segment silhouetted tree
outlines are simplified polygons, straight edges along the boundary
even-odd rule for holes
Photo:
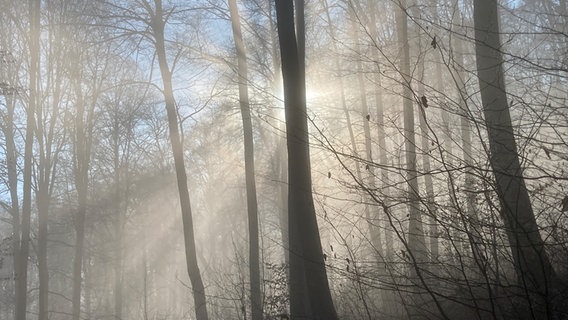
[[[289,198],[288,202],[290,246],[290,307],[292,319],[310,318],[315,319],[338,319],[330,293],[321,245],[312,194],[308,128],[305,97],[305,84],[303,54],[303,26],[295,28],[294,10],[292,1],[276,0],[277,23],[281,54],[285,104],[288,159]],[[297,7],[299,20],[303,24],[303,7]],[[298,30],[298,39],[294,32]]]

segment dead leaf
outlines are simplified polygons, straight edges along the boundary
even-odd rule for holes
[[[436,36],[434,36],[431,42],[431,46],[435,49],[437,48],[437,43]]]
[[[421,98],[421,103],[424,108],[428,108],[428,101],[426,97],[426,96],[423,95]]]
[[[546,155],[549,159],[551,159],[550,152],[547,148],[543,147],[542,147]]]

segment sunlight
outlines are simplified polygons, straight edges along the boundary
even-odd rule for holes
[[[346,319],[516,319],[525,315],[546,319],[567,315],[568,251],[568,144],[566,140],[566,9],[563,1],[507,0],[420,2],[337,1],[211,0],[181,1],[116,0],[94,1],[0,1],[0,319],[172,319]]]

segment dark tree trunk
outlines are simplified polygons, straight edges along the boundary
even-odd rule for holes
[[[513,256],[513,261],[520,285],[532,293],[546,297],[549,293],[550,286],[556,277],[546,252],[532,208],[521,168],[508,105],[504,79],[503,63],[499,33],[498,4],[496,0],[474,0],[474,14],[477,68],[481,95],[490,148],[490,164],[494,173],[496,182],[496,189],[501,205],[501,212],[505,225]],[[544,307],[536,305],[536,318],[542,317],[546,315]]]
[[[314,319],[337,319],[330,292],[322,251],[312,194],[308,128],[305,98],[305,81],[302,57],[303,44],[298,45],[295,34],[293,1],[285,0],[276,0],[276,8],[284,87],[288,157],[289,187],[289,198],[288,203],[289,215],[290,253],[290,297],[291,319],[307,318]],[[306,310],[305,302],[309,302],[309,311]],[[299,26],[298,31],[303,33],[303,26]],[[303,34],[299,34],[299,40],[303,39]]]

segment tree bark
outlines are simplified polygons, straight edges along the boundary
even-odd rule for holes
[[[519,283],[522,287],[531,292],[546,296],[556,276],[546,252],[532,208],[530,198],[524,180],[521,168],[508,105],[505,84],[499,30],[498,4],[496,0],[474,0],[475,41],[478,76],[482,101],[490,148],[490,164],[495,176],[497,193],[501,204],[501,214],[504,221],[513,256],[513,260]],[[535,311],[537,317],[546,317],[546,312],[542,305],[537,306]]]
[[[185,250],[188,273],[192,287],[196,317],[199,320],[207,320],[208,318],[206,297],[203,283],[198,265],[196,252],[194,232],[190,200],[185,165],[177,115],[175,99],[173,94],[172,77],[167,61],[165,47],[164,31],[165,23],[163,16],[162,5],[161,0],[154,0],[155,8],[155,12],[149,12],[151,15],[151,27],[153,32],[155,47],[164,88],[163,89],[167,114],[170,140],[173,154],[181,209],[184,234]]]
[[[248,70],[246,52],[242,35],[240,19],[236,0],[228,0],[232,25],[232,30],[237,53],[239,99],[242,119],[243,123],[246,189],[248,217],[249,241],[249,262],[251,305],[251,314],[252,320],[258,320],[262,319],[263,311],[261,296],[261,291],[259,245],[258,207],[257,204],[254,161],[253,131],[248,92]]]
[[[307,318],[314,319],[337,319],[330,292],[322,251],[312,194],[308,128],[305,98],[305,81],[303,64],[300,60],[304,53],[299,51],[304,45],[299,46],[295,36],[294,15],[292,1],[282,0],[276,0],[277,19],[284,85],[289,173],[289,198],[288,203],[289,213],[290,253],[290,297],[291,319]],[[299,297],[308,296],[310,310],[308,315]],[[304,30],[301,25],[297,30]],[[303,33],[298,39],[303,39]]]

